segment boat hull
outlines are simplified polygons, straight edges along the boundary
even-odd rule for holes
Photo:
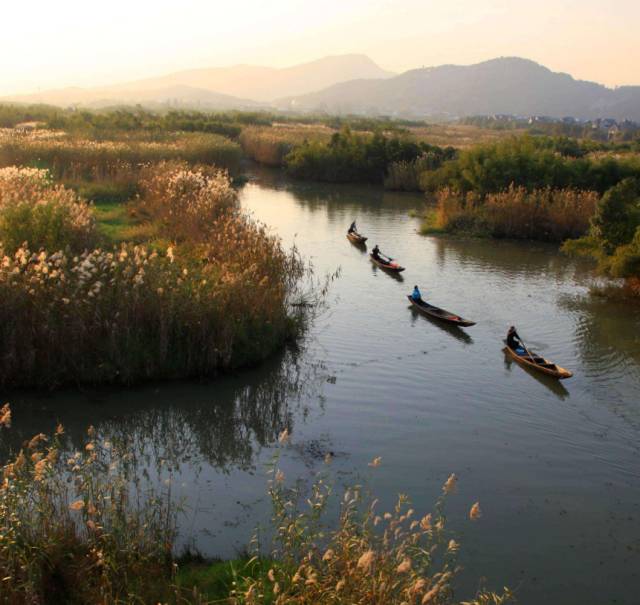
[[[519,355],[514,350],[507,346],[504,350],[512,359],[524,367],[529,368],[561,380],[572,377],[572,372],[561,367],[554,363],[539,356],[536,357],[537,361],[532,360],[528,355],[524,356]]]
[[[355,244],[364,245],[368,238],[361,235],[357,233],[347,233],[347,239],[353,243]]]
[[[440,320],[449,324],[465,327],[469,327],[475,325],[475,322],[465,319],[455,314],[430,304],[425,301],[415,301],[409,294],[407,297],[413,307],[422,313],[430,317]]]
[[[405,270],[405,268],[401,266],[396,263],[385,263],[375,258],[370,253],[370,258],[373,263],[382,269],[389,272],[394,273],[399,273]]]

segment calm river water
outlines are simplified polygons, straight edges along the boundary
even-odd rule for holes
[[[140,471],[156,481],[170,478],[176,495],[185,498],[182,539],[210,555],[231,556],[247,544],[257,523],[268,518],[265,466],[273,455],[276,435],[288,425],[293,439],[282,455],[287,478],[308,481],[323,467],[322,458],[330,450],[336,455],[329,471],[346,484],[365,476],[386,509],[399,491],[409,494],[418,512],[429,511],[449,473],[459,475],[458,492],[448,501],[448,515],[462,545],[460,597],[470,596],[484,577],[489,587],[513,586],[522,604],[572,605],[637,604],[640,600],[640,310],[590,296],[591,268],[559,254],[555,247],[538,244],[422,237],[416,232],[419,222],[407,214],[423,202],[418,195],[385,193],[375,189],[287,182],[273,173],[257,171],[241,193],[243,205],[289,244],[295,242],[320,275],[341,269],[322,310],[298,352],[289,351],[258,368],[208,383],[169,383],[119,391],[66,392],[49,395],[12,394],[15,443],[36,431],[50,432],[58,419],[78,447],[87,424],[93,423],[105,439],[128,439]],[[575,372],[573,378],[560,384],[529,373],[505,360],[501,340],[512,323],[531,347]],[[448,329],[410,311],[405,295],[418,283],[426,299],[479,322],[468,330]],[[369,240],[408,268],[398,280],[373,267],[365,253],[345,240],[345,229],[354,218]],[[484,516],[478,524],[468,521],[468,509],[479,500]],[[383,465],[372,471],[366,464],[379,455]]]

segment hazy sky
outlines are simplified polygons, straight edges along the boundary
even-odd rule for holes
[[[640,84],[640,0],[231,0],[223,2],[216,0],[3,0],[0,42],[0,95],[59,87],[99,85],[163,74],[191,67],[223,66],[238,63],[285,66],[333,54],[364,52],[384,68],[396,71],[445,63],[469,64],[498,56],[523,56],[544,64],[552,69],[609,85]]]

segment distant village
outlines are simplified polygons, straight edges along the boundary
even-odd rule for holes
[[[561,118],[541,115],[523,116],[508,114],[496,114],[489,116],[475,116],[462,119],[463,123],[472,123],[486,127],[503,128],[525,128],[534,129],[538,127],[546,131],[550,129],[559,131],[568,134],[584,135],[590,133],[594,138],[612,140],[631,140],[637,137],[640,132],[640,123],[630,120],[617,120],[613,118],[601,118],[589,120],[568,116]]]

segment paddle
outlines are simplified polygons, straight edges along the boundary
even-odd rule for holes
[[[516,334],[525,351],[529,357],[530,360],[535,363],[538,363],[535,356],[533,356],[527,347],[523,340],[517,332],[516,333]]]

